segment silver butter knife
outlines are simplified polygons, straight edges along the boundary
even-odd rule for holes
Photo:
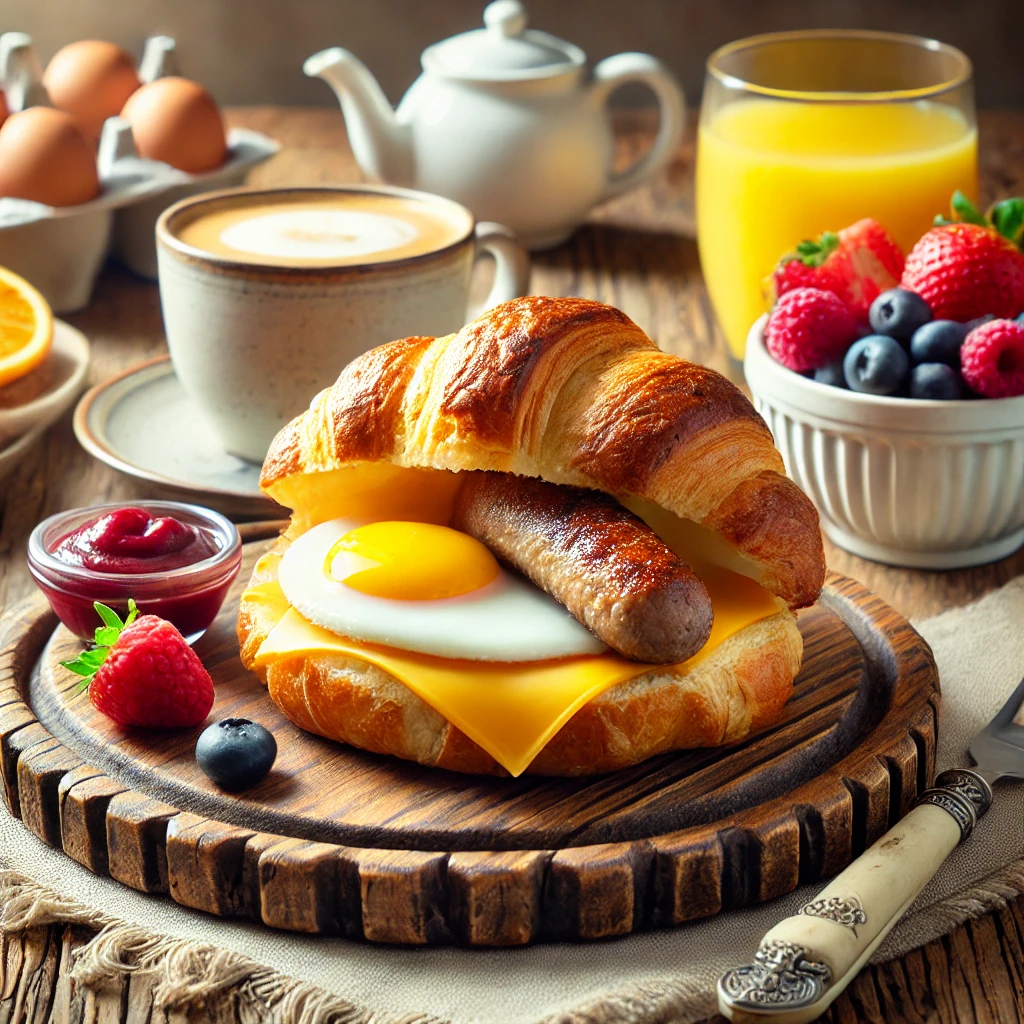
[[[921,796],[911,811],[795,915],[782,921],[765,935],[751,964],[728,970],[717,983],[720,1012],[732,1021],[750,1024],[800,1024],[818,1019],[849,984],[954,848],[969,837],[978,818],[988,810],[992,800],[992,784],[1003,778],[1024,779],[1024,679],[1004,706],[971,744],[970,753],[976,768],[944,770]]]

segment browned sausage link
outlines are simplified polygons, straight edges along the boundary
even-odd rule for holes
[[[612,498],[600,492],[497,472],[468,472],[456,500],[453,526],[485,543],[499,558],[512,565],[560,602],[607,645],[630,659],[662,664],[681,661],[698,652],[706,644],[712,625],[713,613],[710,598],[701,580],[647,525]]]

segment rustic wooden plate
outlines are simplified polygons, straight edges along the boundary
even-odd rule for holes
[[[239,592],[265,542],[250,541],[241,576],[216,623],[197,646],[218,685],[214,719],[240,715],[264,722],[278,737],[280,757],[268,780],[239,798],[222,794],[198,770],[192,753],[199,730],[171,733],[122,732],[95,711],[59,662],[80,646],[39,598],[8,612],[0,627],[0,775],[9,809],[41,838],[95,872],[213,914],[244,916],[289,930],[341,934],[380,942],[515,945],[541,939],[595,939],[684,922],[769,898],[838,871],[906,811],[932,777],[939,681],[929,647],[902,617],[854,581],[832,574],[819,604],[800,616],[807,650],[794,696],[776,727],[729,749],[660,756],[632,769],[584,780],[498,779],[463,776],[361,752],[303,733],[280,715],[257,680],[240,666],[233,626]]]

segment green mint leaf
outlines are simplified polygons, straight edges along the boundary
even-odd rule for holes
[[[937,214],[933,220],[933,226],[948,226],[958,222],[948,218],[941,214]]]
[[[106,627],[120,630],[124,625],[124,623],[119,615],[114,610],[99,602],[94,602],[94,608]],[[97,640],[97,643],[101,642]]]
[[[87,651],[82,652],[76,660],[83,665],[91,666],[94,670],[99,668],[103,664],[107,657],[108,649],[104,648],[95,648]]]
[[[96,648],[81,653],[72,661],[60,662],[64,667],[78,675],[91,677],[105,661],[108,653],[108,648]]]
[[[959,221],[988,227],[988,222],[969,199],[958,189],[953,195],[951,201],[952,212]]]
[[[94,635],[94,641],[97,646],[110,647],[116,643],[121,631],[120,627],[105,626],[97,628]]]
[[[90,677],[95,673],[95,668],[84,664],[78,659],[71,661],[62,661],[61,666],[78,675]]]
[[[1017,242],[1024,224],[1024,198],[1017,198],[1006,199],[994,205],[990,212],[990,218],[993,225],[1001,235],[1013,242]]]
[[[77,692],[87,688],[99,668],[103,665],[111,650],[118,640],[123,630],[137,618],[139,611],[134,599],[128,598],[128,613],[124,621],[114,610],[99,602],[94,602],[94,608],[104,625],[96,628],[94,636],[96,646],[81,653],[73,660],[60,662],[66,669],[83,678]]]

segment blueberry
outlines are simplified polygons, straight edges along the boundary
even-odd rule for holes
[[[1024,326],[1024,312],[1023,312],[1016,318],[1018,323]]]
[[[918,399],[945,400],[955,400],[963,397],[963,383],[958,372],[945,363],[932,362],[919,364],[912,369],[910,381],[910,397]]]
[[[908,374],[909,368],[909,357],[899,342],[890,337],[881,335],[870,335],[854,343],[848,351],[844,360],[844,372],[847,384],[854,391],[878,395],[891,395],[900,390]]]
[[[813,379],[819,383],[842,388],[846,388],[847,386],[845,378],[842,359],[838,359],[818,369],[813,372]]]
[[[869,321],[875,333],[908,340],[919,327],[931,320],[932,316],[931,310],[926,301],[915,293],[901,288],[894,288],[879,294],[872,303],[869,312]]]
[[[273,765],[277,755],[277,745],[273,735],[263,726],[246,719],[232,718],[211,725],[202,733],[197,743],[195,755],[199,765],[208,777],[222,789],[230,791],[246,789],[257,784],[265,778]]]
[[[918,328],[913,335],[910,342],[910,353],[913,364],[943,363],[955,368],[960,367],[960,349],[968,331],[967,325],[949,320],[934,320]]]

